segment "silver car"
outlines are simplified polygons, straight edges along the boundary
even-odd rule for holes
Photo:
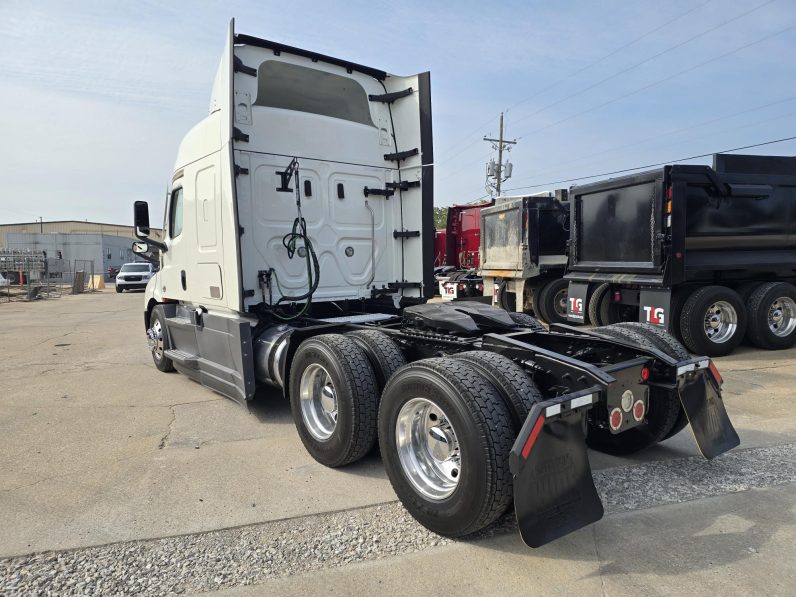
[[[139,262],[134,263],[128,263],[123,265],[116,277],[116,292],[121,294],[124,290],[137,289],[144,289],[152,276],[156,270],[155,266],[151,263]]]

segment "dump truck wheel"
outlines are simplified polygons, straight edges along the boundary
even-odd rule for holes
[[[509,410],[513,421],[515,434],[519,432],[528,415],[533,404],[542,400],[542,396],[538,389],[526,372],[516,363],[510,359],[497,353],[486,351],[470,351],[457,354],[452,358],[468,362],[485,377],[500,394]]]
[[[733,351],[740,343],[744,337],[747,325],[746,308],[737,292],[729,288],[721,286],[707,286],[696,289],[684,303],[680,317],[680,330],[684,344],[695,354],[711,356],[724,356]]]
[[[602,321],[600,314],[601,301],[608,291],[611,284],[605,283],[597,287],[593,292],[588,302],[588,315],[591,323],[596,326],[606,325],[608,322]]]
[[[467,361],[453,358],[434,358],[414,362],[402,368],[390,379],[383,394],[379,410],[379,441],[382,458],[392,486],[402,503],[416,520],[437,534],[456,537],[471,534],[485,527],[506,511],[512,500],[513,484],[509,464],[509,455],[515,436],[510,413],[499,394],[488,380]]]
[[[152,310],[150,318],[150,327],[148,331],[153,361],[157,369],[163,372],[171,372],[175,370],[171,359],[167,358],[164,353],[170,348],[165,322],[165,316],[163,309],[160,305],[156,305]]]
[[[365,353],[351,338],[338,334],[324,334],[302,341],[294,355],[290,371],[290,402],[294,421],[303,444],[314,460],[330,467],[339,467],[360,459],[375,446],[378,399],[378,387],[373,369]]]
[[[370,362],[375,374],[379,395],[380,395],[390,377],[401,367],[406,364],[406,359],[396,343],[385,333],[375,330],[359,330],[345,334],[351,339],[364,351]]]
[[[509,315],[513,322],[521,326],[529,328],[533,331],[546,332],[547,330],[539,320],[532,316],[524,313],[511,312]]]
[[[689,359],[691,356],[687,349],[679,341],[666,331],[656,326],[650,324],[638,322],[622,322],[614,326],[633,330],[647,338],[651,343],[655,345],[665,354],[680,361]],[[678,416],[673,428],[662,438],[662,441],[671,437],[682,431],[688,423],[687,416],[681,404]]]
[[[796,287],[789,283],[779,282],[768,282],[760,285],[751,292],[747,304],[747,310],[749,318],[747,336],[750,342],[758,347],[766,349],[782,349],[789,348],[796,343]]]
[[[542,318],[549,323],[567,323],[567,302],[569,281],[562,279],[555,279],[546,283],[541,289],[539,293],[539,304],[542,311]]]
[[[502,281],[499,285],[497,296],[497,305],[508,312],[515,312],[516,308],[516,294],[507,290],[507,281]]]
[[[681,406],[676,394],[651,386],[647,413],[644,422],[640,425],[618,434],[612,434],[609,429],[590,422],[586,439],[589,447],[609,454],[622,455],[633,453],[644,449],[666,438],[677,423]],[[633,330],[615,325],[611,325],[595,329],[596,332],[615,338],[642,348],[657,348],[657,346],[643,335]]]

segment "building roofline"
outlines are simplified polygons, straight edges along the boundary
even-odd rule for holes
[[[89,224],[107,226],[115,226],[133,228],[132,224],[119,224],[80,220],[51,220],[49,221],[16,222],[8,223],[0,223],[0,227],[5,226],[35,225],[48,224],[76,223],[77,224]],[[159,228],[150,227],[154,230],[162,230]]]

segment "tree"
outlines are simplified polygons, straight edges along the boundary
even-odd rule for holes
[[[439,230],[446,229],[447,223],[448,207],[434,207],[433,213],[434,227]]]

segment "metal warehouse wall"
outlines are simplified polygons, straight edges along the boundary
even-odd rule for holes
[[[8,246],[7,233],[75,233],[111,236],[120,236],[134,238],[134,231],[132,226],[76,221],[54,221],[50,222],[35,222],[11,224],[0,224],[0,247]],[[152,236],[157,239],[162,237],[162,230],[152,228]]]
[[[134,238],[130,237],[95,234],[31,233],[17,233],[13,232],[6,235],[8,248],[26,250],[46,251],[49,257],[57,257],[57,251],[61,250],[64,260],[70,261],[70,267],[74,264],[74,260],[90,260],[94,262],[94,273],[105,273],[110,266],[119,266],[136,260],[131,248]]]

